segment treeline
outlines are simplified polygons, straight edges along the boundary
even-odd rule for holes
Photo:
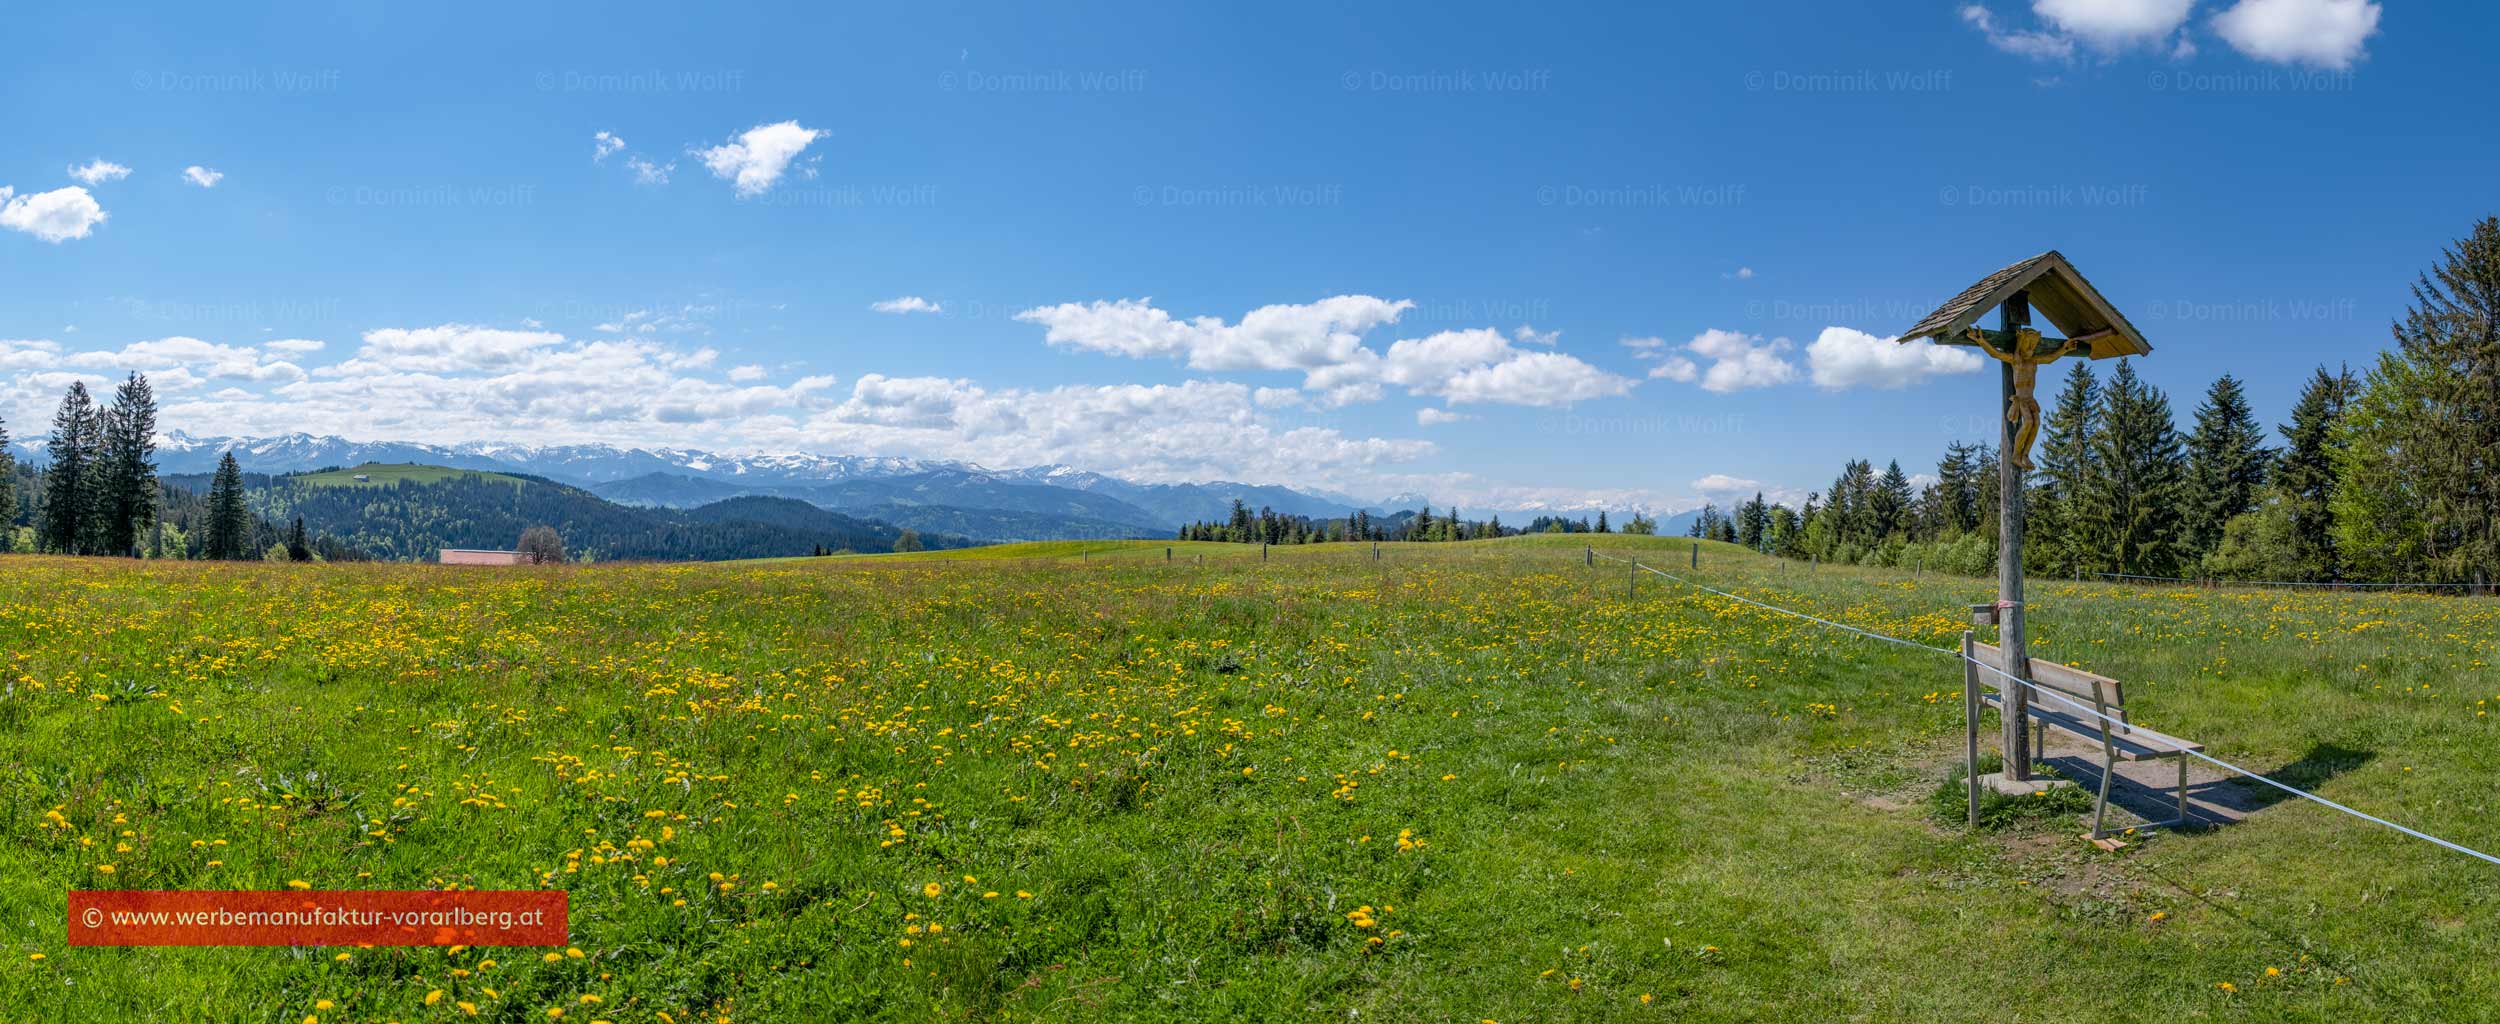
[[[2489,586],[2500,573],[2500,219],[2485,218],[2413,287],[2414,303],[2392,329],[2395,343],[2365,376],[2318,368],[2271,445],[2238,380],[2226,374],[2208,387],[2187,431],[2180,430],[2167,394],[2146,383],[2121,359],[2105,381],[2085,362],[2072,364],[2041,431],[2033,472],[2025,482],[2026,569],[2052,575],[2120,574],[2298,582],[2427,582]],[[1996,452],[1988,446],[1955,444],[1938,464],[1935,482],[1914,491],[1896,461],[1878,475],[1867,461],[1851,461],[1832,484],[1795,511],[1754,499],[1729,516],[1707,508],[1699,532],[1794,557],[1987,573],[1995,565],[1998,506]]]
[[[6,424],[0,421],[0,528],[0,551],[190,559],[347,560],[362,556],[330,536],[307,536],[300,520],[286,528],[250,512],[243,503],[239,471],[228,453],[206,498],[159,480],[153,458],[157,411],[152,388],[145,376],[133,372],[115,391],[110,406],[99,406],[83,382],[72,382],[58,407],[46,445],[50,463],[41,469],[17,465],[8,451]]]
[[[1264,506],[1255,515],[1237,498],[1227,522],[1193,522],[1181,528],[1175,536],[1178,540],[1270,544],[1274,545],[1358,541],[1441,542],[1495,538],[1530,533],[1613,532],[1603,511],[1594,520],[1539,516],[1524,530],[1505,527],[1497,514],[1482,521],[1466,521],[1454,506],[1446,516],[1436,516],[1430,507],[1379,518],[1359,509],[1347,517],[1324,519],[1278,513]],[[1654,534],[1656,522],[1636,513],[1623,533]]]

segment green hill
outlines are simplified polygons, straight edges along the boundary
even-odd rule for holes
[[[428,484],[458,477],[471,477],[518,487],[530,482],[529,478],[509,474],[457,469],[435,465],[367,463],[352,467],[291,475],[285,478],[289,482],[308,487],[349,487],[370,488],[394,486],[403,482]]]

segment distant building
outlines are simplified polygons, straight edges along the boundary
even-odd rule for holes
[[[370,474],[356,474],[351,478],[357,482],[370,482]]]
[[[520,565],[525,563],[521,552],[507,550],[457,549],[440,549],[438,559],[441,565]]]

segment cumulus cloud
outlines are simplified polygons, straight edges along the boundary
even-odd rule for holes
[[[1699,370],[1700,385],[1707,391],[1726,393],[1778,385],[1795,380],[1799,374],[1797,367],[1785,355],[1794,345],[1785,337],[1765,341],[1761,336],[1709,328],[1684,345],[1686,350],[1708,361],[1708,368]],[[1659,375],[1673,380],[1677,374],[1671,372]]]
[[[870,308],[876,312],[899,315],[918,313],[942,313],[942,305],[915,295],[909,295],[873,303]]]
[[[325,342],[308,339],[283,339],[265,343],[262,347],[270,350],[294,354],[303,354],[321,350],[326,347]]]
[[[30,234],[43,241],[56,244],[70,239],[83,239],[108,216],[85,188],[76,186],[26,195],[16,195],[11,187],[0,186],[0,227]]]
[[[608,157],[626,148],[626,141],[609,131],[601,130],[594,134],[594,163],[602,162]]]
[[[1896,389],[1911,386],[1932,376],[1978,372],[1986,362],[1982,356],[1967,348],[1920,342],[1901,344],[1895,337],[1878,338],[1861,331],[1836,326],[1825,328],[1807,351],[1813,382],[1821,388],[1836,390],[1858,387]]]
[[[535,350],[563,345],[565,338],[555,332],[506,330],[458,324],[448,324],[425,328],[385,328],[365,332],[362,345],[353,359],[333,369],[334,375],[353,375],[376,370],[414,371],[439,373],[493,369],[515,365]]]
[[[740,198],[760,195],[775,186],[795,157],[826,132],[802,127],[794,120],[752,127],[724,145],[691,151],[716,177],[733,182],[733,190]]]
[[[2031,30],[2011,30],[2000,25],[1991,11],[1977,4],[1968,4],[1961,8],[1960,15],[1965,22],[1981,33],[1990,45],[2000,50],[2029,58],[2047,61],[2067,61],[2073,58],[2076,46],[2072,40],[2055,33]]]
[[[1465,421],[1475,417],[1438,408],[1426,407],[1417,410],[1416,419],[1419,426],[1427,427]]]
[[[190,165],[183,170],[182,175],[187,182],[201,188],[214,188],[225,177],[224,173],[198,165]]]
[[[1508,335],[1490,328],[1444,331],[1426,337],[1396,341],[1384,353],[1364,345],[1366,333],[1393,322],[1414,303],[1362,295],[1341,295],[1306,304],[1270,305],[1253,310],[1233,324],[1211,315],[1182,320],[1142,299],[1071,303],[1025,310],[1016,319],[1044,326],[1046,343],[1139,358],[1175,358],[1202,370],[1299,371],[1320,405],[1334,407],[1379,398],[1384,384],[1404,387],[1409,394],[1444,398],[1453,403],[1482,402],[1548,406],[1625,393],[1635,383],[1558,352],[1521,350],[1519,344],[1553,348],[1559,335],[1522,326]]]
[[[2195,0],[2034,0],[2033,9],[2037,15],[2063,32],[2104,53],[2114,53],[2164,40],[2180,28],[2187,18]]]
[[[1691,383],[1699,378],[1699,366],[1690,359],[1682,356],[1666,356],[1652,367],[1648,374],[1649,379],[1662,379],[1680,383]]]
[[[761,380],[767,376],[767,371],[760,365],[748,364],[732,367],[727,373],[727,378],[733,382],[746,383]]]
[[[1734,271],[1722,276],[1735,280],[1751,280],[1755,275],[1755,271],[1750,266],[1740,266]]]
[[[74,179],[91,186],[128,177],[132,171],[130,167],[96,157],[85,165],[69,167],[68,172]]]
[[[2377,31],[2382,6],[2368,0],[2240,0],[2213,18],[2213,29],[2239,52],[2256,59],[2342,70],[2362,56],[2366,40]]]

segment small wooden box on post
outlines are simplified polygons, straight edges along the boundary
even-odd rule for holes
[[[1940,344],[1970,346],[2001,363],[2000,392],[2003,413],[1999,447],[1999,598],[1991,610],[1999,634],[2003,673],[2026,683],[2032,678],[2025,626],[2023,563],[2025,487],[2032,465],[2030,453],[2041,419],[2035,392],[2039,367],[2073,354],[2098,359],[2148,355],[2152,349],[2139,332],[2059,253],[2052,250],[2003,268],[1979,280],[1899,336],[1903,344],[1930,338]],[[2047,785],[2030,777],[2034,756],[2024,724],[2029,694],[2023,683],[2001,681],[2005,696],[2002,711],[2003,772],[1986,780],[2002,792],[2033,792]],[[2035,310],[2066,336],[2046,339],[2030,325]],[[1999,329],[1989,330],[1975,325],[1991,308],[2000,312]]]

